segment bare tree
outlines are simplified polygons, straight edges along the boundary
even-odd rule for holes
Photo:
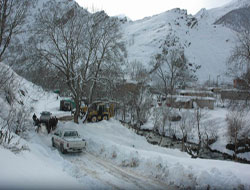
[[[250,86],[250,31],[245,31],[239,34],[238,35],[238,36],[236,44],[228,60],[227,64],[228,68],[227,73],[228,75],[234,78],[238,78],[244,80],[247,84],[248,89]]]
[[[129,67],[127,72],[129,73],[132,80],[136,82],[136,87],[133,92],[132,90],[130,93],[131,100],[129,105],[131,113],[136,122],[136,123],[140,123],[140,125],[147,122],[148,118],[149,118],[151,106],[153,101],[152,96],[149,90],[149,86],[147,86],[147,81],[149,80],[149,76],[147,71],[140,62],[136,61],[135,61],[131,63],[130,62],[130,67]]]
[[[29,126],[28,118],[29,114],[26,110],[13,107],[15,106],[13,105],[11,105],[7,116],[6,118],[1,118],[0,116],[0,145],[2,145],[6,148],[10,149],[13,151],[20,151],[24,149],[24,147],[18,148],[19,141],[18,141],[15,143],[12,142],[14,138],[14,133],[19,136],[24,134],[24,133],[27,129],[28,124]]]
[[[131,106],[133,112],[134,110],[135,115],[136,123],[139,123],[141,125],[147,122],[150,115],[150,111],[153,100],[148,88],[144,87],[145,86],[140,86],[138,90],[137,89],[137,94],[134,94],[132,101],[132,105]]]
[[[194,118],[196,125],[197,129],[198,141],[197,156],[199,157],[201,148],[202,148],[202,140],[201,125],[201,121],[204,115],[202,112],[201,108],[197,107],[196,109],[195,107],[194,114]]]
[[[176,88],[179,87],[185,87],[191,82],[196,80],[197,79],[195,75],[196,70],[200,68],[201,67],[194,64],[189,63],[185,55],[184,48],[179,41],[179,39],[174,35],[169,34],[163,44],[161,53],[155,55],[152,60],[153,68],[151,72],[152,73],[156,75],[157,82],[160,81],[163,89],[163,93],[167,96],[169,94],[173,94]]]
[[[127,72],[129,75],[131,79],[132,80],[136,81],[138,83],[147,83],[145,82],[149,80],[149,74],[145,67],[142,63],[136,60],[135,60],[131,62],[127,65]]]
[[[203,110],[197,106],[196,106],[194,110],[193,111],[190,122],[191,125],[195,127],[192,128],[194,129],[196,134],[197,134],[198,139],[198,143],[197,146],[193,147],[192,145],[186,145],[186,151],[195,158],[199,157],[201,152],[204,147],[203,145],[204,139],[204,118],[207,117],[207,112]]]
[[[212,120],[209,120],[204,123],[204,137],[203,139],[204,143],[206,146],[207,147],[213,143],[216,142],[216,141],[218,137],[218,123],[217,125],[216,121]]]
[[[19,99],[17,97],[18,88],[20,87],[20,81],[16,79],[15,73],[10,68],[9,66],[3,64],[1,65],[0,66],[0,93],[3,99],[5,99],[7,103],[6,104],[4,103],[1,105],[2,109],[0,111],[0,144],[3,144],[4,147],[9,148],[11,148],[9,146],[11,142],[14,137],[14,133],[18,135],[23,135],[26,130],[28,120],[27,118],[29,114],[23,105],[23,102]]]
[[[185,142],[187,141],[189,133],[191,132],[192,128],[191,114],[188,110],[186,111],[182,111],[181,114],[181,118],[179,126],[181,130],[182,138],[182,151],[186,150],[185,146]]]
[[[165,137],[166,132],[165,127],[167,126],[165,125],[170,125],[169,118],[170,113],[172,108],[164,106],[161,106],[156,108],[155,109],[153,113],[154,126],[154,130],[158,132],[161,137],[159,144],[161,145],[164,135]]]
[[[4,96],[10,106],[11,105],[13,104],[15,99],[16,99],[15,91],[17,88],[19,84],[19,81],[16,81],[15,75],[11,68],[8,66],[4,64],[0,65],[0,93]]]
[[[119,30],[119,24],[117,19],[108,17],[104,12],[98,12],[92,15],[82,9],[76,5],[67,4],[66,8],[59,3],[53,1],[49,1],[44,8],[37,16],[37,35],[39,36],[40,42],[37,46],[37,52],[41,59],[42,59],[57,69],[62,73],[64,80],[68,87],[76,104],[76,110],[74,116],[74,120],[77,124],[80,111],[80,105],[83,97],[88,97],[88,103],[91,104],[93,100],[93,96],[97,83],[101,82],[106,79],[102,78],[101,72],[104,72],[108,64],[115,64],[122,60],[122,44],[118,42],[121,36]]]
[[[0,91],[4,90],[6,87],[7,86],[12,83],[12,82],[14,79],[13,72],[10,72],[10,68],[8,66],[4,65],[2,65],[0,71]]]
[[[4,60],[3,59],[3,56],[7,49],[13,37],[14,36],[22,32],[23,32],[23,28],[22,28],[25,21],[27,10],[30,3],[30,1],[28,0],[0,0],[0,61]]]
[[[242,138],[247,137],[248,139],[248,134],[250,133],[244,133],[247,132],[248,125],[246,116],[246,112],[244,109],[234,108],[236,109],[232,109],[227,115],[226,119],[228,130],[228,134],[230,138],[234,145],[234,153],[235,161],[237,161],[238,143]]]

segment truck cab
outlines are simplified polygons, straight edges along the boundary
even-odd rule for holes
[[[86,143],[85,139],[81,138],[81,136],[79,135],[77,130],[71,129],[59,129],[53,134],[52,139],[52,146],[58,148],[63,154],[69,152],[82,152],[85,147],[86,149]]]

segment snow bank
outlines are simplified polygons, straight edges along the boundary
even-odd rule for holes
[[[48,147],[44,147],[41,145],[34,143],[26,143],[30,150],[22,151],[21,153],[15,154],[9,150],[2,147],[0,147],[0,189],[7,188],[19,189],[21,188],[25,189],[26,188],[40,188],[44,189],[47,188],[51,189],[68,188],[80,188],[79,184],[75,178],[74,178],[66,172],[67,168],[71,168],[70,163],[66,162],[58,153],[56,150],[52,150]]]
[[[153,177],[162,180],[166,183],[176,185],[183,188],[206,188],[231,189],[243,187],[249,190],[250,186],[249,178],[250,176],[250,165],[242,164],[227,161],[223,161],[200,159],[191,159],[187,154],[175,149],[169,149],[160,147],[147,143],[145,137],[139,136],[130,130],[122,126],[118,121],[111,120],[97,123],[93,123],[81,125],[75,125],[74,123],[70,123],[62,125],[68,127],[77,128],[79,132],[87,141],[87,151],[105,159],[108,159],[118,166],[127,167],[137,172],[149,177]]]

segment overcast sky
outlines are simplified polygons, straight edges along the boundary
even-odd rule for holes
[[[205,8],[209,9],[223,5],[233,0],[76,0],[82,7],[87,8],[91,11],[93,7],[97,10],[103,10],[110,16],[114,16],[123,14],[134,20],[140,19],[145,17],[150,16],[178,7],[178,8],[187,9],[189,14],[194,14],[198,12],[201,8]]]

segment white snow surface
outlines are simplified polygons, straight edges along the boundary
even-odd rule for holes
[[[70,167],[70,164],[65,161],[59,154],[54,154],[55,150],[51,150],[48,146],[43,147],[43,145],[29,142],[28,145],[31,151],[23,151],[19,154],[15,154],[9,150],[0,147],[0,169],[1,167],[0,176],[0,188],[11,188],[15,189],[22,188],[34,188],[36,187],[45,189],[46,188],[57,188],[55,189],[71,187],[80,188],[79,184],[76,179],[65,172],[63,168]]]
[[[20,153],[14,153],[0,146],[0,189],[5,187],[18,188],[58,188],[105,189],[165,189],[174,188],[207,189],[208,185],[212,189],[250,189],[250,165],[237,163],[229,161],[224,161],[201,159],[193,159],[187,154],[175,149],[165,148],[149,144],[144,137],[136,135],[133,131],[122,126],[118,121],[112,119],[108,121],[103,121],[98,123],[78,124],[71,122],[59,122],[58,127],[77,129],[79,133],[87,142],[87,148],[85,152],[78,154],[71,154],[63,155],[51,146],[51,135],[41,133],[37,134],[32,128],[27,140],[21,139],[19,144],[27,146],[30,150],[25,150]],[[198,25],[192,28],[188,27],[186,19],[192,19],[193,15],[186,15],[185,11],[176,9],[157,15],[133,22],[128,22],[123,25],[124,38],[128,49],[128,57],[130,61],[136,60],[141,62],[148,67],[152,55],[160,52],[160,46],[168,32],[172,30],[181,40],[183,44],[191,43],[186,49],[186,53],[190,61],[202,65],[198,75],[200,80],[215,79],[220,75],[220,80],[224,80],[221,76],[225,70],[226,60],[233,46],[235,32],[222,26],[213,26],[213,22],[225,13],[247,2],[237,0],[224,7],[207,11],[203,10],[194,16],[198,19]],[[19,89],[15,91],[17,100],[22,100],[26,108],[31,111],[30,116],[35,113],[39,116],[42,111],[48,111],[57,116],[69,115],[71,113],[59,111],[60,96],[57,100],[57,94],[45,92],[40,88],[16,75],[16,79],[19,83]],[[211,148],[230,153],[225,147],[226,141],[225,116],[227,112],[219,108],[209,112],[209,116],[219,123],[219,139]],[[2,107],[1,116],[5,114],[2,110],[9,109],[4,96],[0,96],[0,103]],[[20,88],[27,95],[23,96],[19,93]],[[150,128],[153,124],[149,122],[145,127]],[[250,158],[248,154],[241,156]],[[19,140],[16,135],[15,141]]]
[[[188,188],[207,189],[208,186],[213,189],[236,189],[241,188],[250,189],[250,165],[237,163],[229,161],[224,161],[201,159],[193,159],[187,154],[176,149],[165,148],[149,144],[144,136],[139,136],[129,129],[120,124],[117,120],[112,119],[109,121],[104,121],[96,123],[78,124],[71,122],[59,122],[58,128],[76,129],[79,133],[87,142],[87,147],[85,152],[78,154],[69,154],[63,155],[56,149],[51,146],[51,134],[41,133],[37,134],[34,128],[30,130],[28,140],[20,139],[16,135],[14,142],[20,140],[19,147],[25,145],[30,150],[25,150],[20,153],[14,153],[0,146],[0,188],[20,188],[24,189],[31,188],[52,188],[57,189],[61,188],[101,189],[169,189]],[[62,112],[58,111],[60,98],[57,99],[55,94],[42,91],[42,89],[25,80],[18,76],[16,76],[22,83],[21,87],[26,92],[25,101],[26,107],[33,107],[34,112],[38,114],[45,110],[50,111],[54,115],[71,114],[68,112]],[[214,146],[222,151],[226,151],[224,146],[226,141],[224,123],[225,121],[226,109],[217,109],[210,112],[210,116],[220,123],[219,138]],[[148,127],[152,127],[152,123],[148,122]]]
[[[172,149],[168,149],[148,144],[145,138],[134,134],[133,132],[125,128],[116,121],[108,121],[110,122],[103,121],[101,124],[88,124],[82,128],[79,126],[78,130],[88,138],[88,151],[92,152],[96,155],[111,160],[118,165],[123,165],[124,162],[129,164],[133,159],[138,159],[138,167],[135,167],[134,170],[145,175],[161,179],[170,184],[174,184],[181,187],[188,187],[205,188],[209,185],[213,188],[223,188],[230,189],[234,187],[237,188],[238,185],[243,184],[249,188],[249,180],[250,172],[247,172],[246,167],[250,167],[249,165],[237,164],[233,162],[229,162],[212,160],[192,159],[185,153]],[[116,152],[117,158],[112,158],[115,152]],[[100,133],[100,136],[95,134]]]
[[[203,82],[207,80],[215,81],[219,78],[219,82],[231,80],[224,76],[226,69],[226,63],[233,47],[234,47],[236,37],[236,33],[230,29],[220,25],[214,25],[214,22],[230,11],[250,4],[248,0],[233,0],[232,2],[222,7],[216,8],[210,10],[202,9],[195,15],[188,15],[186,10],[175,9],[156,15],[139,20],[126,22],[122,26],[123,40],[126,45],[128,53],[128,62],[138,61],[142,63],[145,67],[149,69],[151,68],[150,61],[154,55],[161,52],[160,46],[161,46],[166,36],[171,32],[180,38],[180,42],[185,48],[185,53],[190,62],[201,66],[201,69],[197,73],[200,82]],[[48,0],[39,0],[36,6],[30,10],[30,15],[28,18],[30,26],[34,24],[34,14],[46,4]],[[193,19],[197,19],[198,23],[193,27],[187,25]],[[68,4],[70,5],[75,1],[56,0],[59,2],[72,2]],[[119,14],[118,18],[124,18],[125,16]],[[28,35],[22,36],[23,40]]]
[[[26,144],[30,150],[15,154],[6,149],[0,148],[0,184],[3,186],[12,184],[16,187],[32,188],[33,186],[44,188],[64,188],[103,189],[117,188],[126,189],[164,189],[189,188],[206,189],[208,186],[213,189],[235,189],[243,187],[246,189],[250,189],[250,165],[226,161],[199,159],[193,159],[188,155],[178,150],[165,148],[149,144],[144,137],[136,135],[133,131],[122,126],[118,121],[112,119],[109,121],[103,121],[98,123],[76,124],[72,122],[59,122],[58,128],[76,129],[79,133],[87,142],[87,148],[84,153],[63,155],[51,146],[51,135],[39,134],[31,131],[29,141],[22,140],[20,144]],[[47,103],[46,109],[54,114],[58,113],[55,104],[59,106],[59,102],[55,97],[48,93],[44,93],[42,98],[38,100],[34,106],[35,110],[41,110],[43,105]],[[225,114],[220,111],[213,113],[218,116],[218,113]]]
[[[123,38],[128,51],[128,58],[129,62],[138,61],[145,65],[148,69],[152,68],[150,62],[153,56],[161,52],[161,46],[165,38],[170,32],[173,33],[180,38],[180,42],[185,48],[185,53],[190,62],[201,66],[197,73],[200,83],[210,79],[210,81],[229,81],[229,78],[224,77],[226,70],[226,63],[234,45],[236,37],[236,33],[230,29],[220,25],[214,25],[213,23],[222,16],[232,10],[243,6],[250,3],[247,1],[233,1],[233,2],[218,8],[209,10],[203,9],[194,16],[187,14],[186,10],[175,9],[156,15],[132,22],[125,23],[122,27],[124,37]],[[187,25],[194,17],[199,22],[193,27]]]

